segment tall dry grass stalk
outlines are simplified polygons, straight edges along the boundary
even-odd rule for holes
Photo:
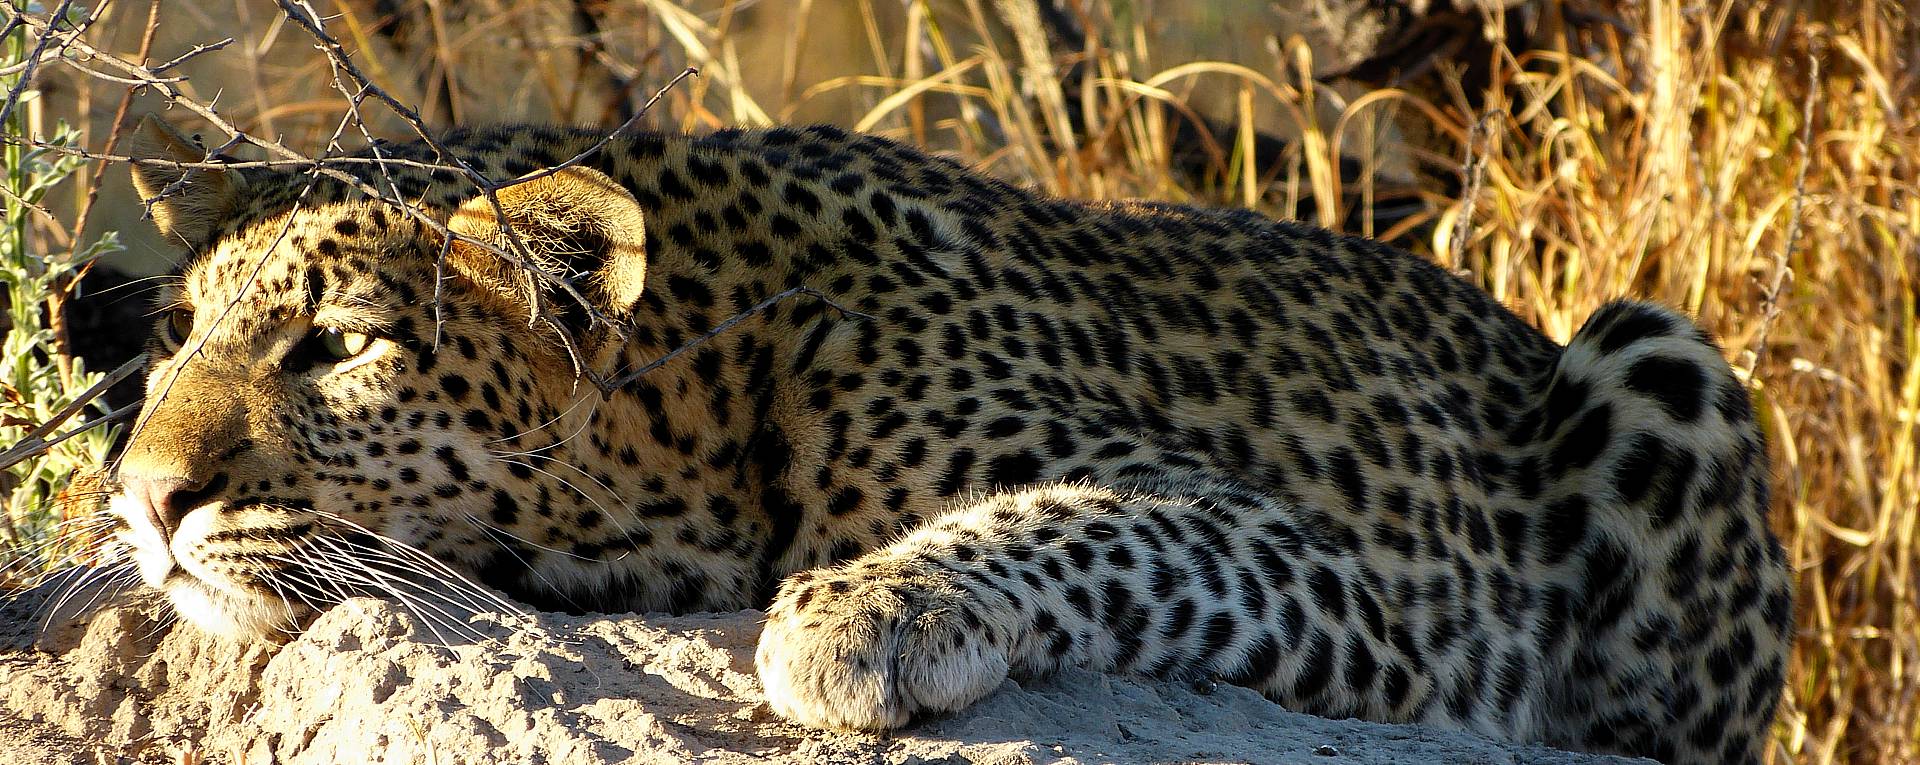
[[[1436,259],[1470,268],[1483,285],[1563,339],[1591,309],[1609,298],[1630,293],[1685,307],[1719,335],[1737,369],[1748,376],[1773,443],[1777,478],[1776,522],[1800,577],[1800,642],[1778,726],[1778,759],[1799,762],[1914,762],[1920,753],[1915,527],[1920,499],[1914,426],[1920,407],[1920,331],[1916,327],[1916,269],[1920,267],[1920,97],[1915,88],[1915,20],[1898,6],[1874,3],[1826,11],[1729,2],[1705,8],[1662,0],[1641,4],[1624,17],[1632,34],[1603,34],[1600,57],[1550,36],[1551,45],[1495,63],[1505,88],[1487,95],[1499,120],[1466,248],[1436,247]]]
[[[728,0],[430,2],[383,30],[376,3],[341,1],[337,28],[383,85],[441,119],[489,117],[608,123],[632,100],[620,87],[649,90],[691,63],[704,75],[672,93],[651,121],[659,129],[697,130],[798,120],[833,121],[939,149],[1011,180],[1077,198],[1141,197],[1257,208],[1337,223],[1358,203],[1363,234],[1418,234],[1414,249],[1460,272],[1562,341],[1603,301],[1630,295],[1681,306],[1712,328],[1752,388],[1770,436],[1778,475],[1775,522],[1800,576],[1798,647],[1772,753],[1775,762],[1895,763],[1920,761],[1920,596],[1914,563],[1920,484],[1914,424],[1920,416],[1920,329],[1915,296],[1920,242],[1920,21],[1902,0],[1839,2],[1535,0],[1533,29],[1507,29],[1502,15],[1484,17],[1481,32],[1496,43],[1486,60],[1440,62],[1439,75],[1374,92],[1314,78],[1316,46],[1284,37],[1256,56],[1169,56],[1175,38],[1200,50],[1239,4],[1084,1],[1086,40],[1049,44],[1030,0],[934,0],[759,3]],[[230,34],[240,39],[236,56],[199,58],[185,70],[203,97],[224,88],[226,113],[249,129],[272,128],[298,146],[326,135],[345,107],[328,89],[325,60],[248,0],[173,0],[175,50]],[[1453,181],[1429,184],[1430,212],[1368,231],[1379,168]],[[1170,143],[1203,112],[1231,128],[1178,147],[1210,158],[1206,173],[1182,172]],[[1255,129],[1289,137],[1282,163],[1261,155]],[[1356,158],[1364,172],[1342,174],[1339,157]],[[1470,65],[1474,78],[1445,76]]]

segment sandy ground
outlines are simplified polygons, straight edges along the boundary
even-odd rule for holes
[[[890,737],[825,733],[784,723],[764,705],[751,663],[761,617],[758,612],[690,616],[570,615],[476,616],[469,637],[437,636],[387,601],[354,600],[334,609],[285,647],[236,644],[170,625],[155,604],[134,602],[65,616],[44,629],[45,593],[33,592],[0,605],[0,765],[35,763],[557,763],[795,763],[899,765],[914,763],[1303,763],[1311,765],[1481,763],[1590,764],[1630,762],[1410,727],[1330,720],[1286,712],[1243,688],[1074,673],[1023,686],[1012,682],[965,714],[920,722]]]

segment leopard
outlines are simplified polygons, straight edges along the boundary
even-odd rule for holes
[[[1680,311],[1624,298],[1599,306],[1563,346],[1457,273],[1385,244],[1255,213],[1157,202],[1058,199],[888,139],[826,126],[722,129],[700,135],[519,125],[456,128],[290,164],[230,159],[156,115],[133,131],[133,180],[159,232],[187,253],[156,304],[145,401],[113,477],[114,538],[141,579],[187,621],[215,634],[286,639],[333,605],[431,567],[543,611],[624,613],[764,610],[754,663],[770,710],[804,727],[883,733],[965,709],[1010,681],[1037,682],[1066,669],[1248,687],[1290,710],[1685,763],[1760,762],[1782,688],[1794,617],[1790,569],[1768,521],[1770,465],[1751,395],[1710,336]]]

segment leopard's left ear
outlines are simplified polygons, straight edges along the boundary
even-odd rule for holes
[[[567,280],[604,315],[623,316],[641,295],[646,267],[644,214],[635,197],[602,172],[578,165],[497,191],[498,209],[482,194],[462,204],[449,221],[450,231],[513,252],[511,230],[543,271]],[[516,265],[471,242],[455,240],[447,261],[461,277],[524,310],[533,303],[526,276]],[[566,306],[573,299],[555,294],[551,285],[535,285],[544,301],[561,301],[550,305]]]
[[[206,150],[196,140],[158,116],[146,115],[130,135],[128,154],[137,160],[132,169],[133,183],[143,202],[148,204],[155,223],[163,235],[196,250],[208,245],[214,234],[238,206],[247,189],[246,176],[238,170],[181,167],[179,163],[205,163],[209,161]]]

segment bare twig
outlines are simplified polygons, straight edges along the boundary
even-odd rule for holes
[[[57,215],[43,206],[28,200],[20,196],[12,189],[0,185],[0,196],[23,209],[31,211],[47,221],[58,221]]]
[[[696,67],[688,67],[662,87],[638,110],[624,122],[588,148],[558,164],[499,184],[495,190],[544,178],[580,164],[595,155],[607,145],[637,124],[663,96],[683,80],[691,76],[696,76],[700,73]]]
[[[755,305],[737,313],[720,323],[704,334],[631,371],[612,379],[594,379],[594,383],[601,391],[604,399],[610,398],[614,393],[648,373],[661,367],[687,352],[718,337],[747,319],[759,314],[784,300],[799,296],[807,296],[821,301],[844,316],[872,321],[875,317],[845,307],[812,287],[798,286],[777,293]]]
[[[100,417],[88,421],[76,428],[49,439],[39,437],[23,439],[0,454],[0,466],[9,467],[22,461],[43,455],[63,442],[99,427],[133,418],[140,410],[141,402],[134,402],[122,406]],[[100,393],[77,401],[89,402]]]
[[[5,101],[0,104],[0,124],[5,124],[21,97],[32,84],[36,70],[44,60],[49,47],[57,40],[64,40],[62,48],[78,37],[78,29],[72,35],[63,35],[52,28],[66,17],[72,6],[72,0],[63,0],[51,15],[49,23],[36,28],[27,19],[25,11],[12,0],[0,0],[15,19],[26,24],[36,33],[37,39],[34,48],[26,58],[18,80],[7,94]],[[15,25],[10,23],[7,31],[11,32]]]
[[[184,78],[164,78],[142,65],[130,62],[110,52],[100,50],[76,35],[65,38],[63,44],[90,62],[98,62],[125,75],[115,80],[128,80],[151,89],[171,103],[189,111],[227,134],[284,159],[308,163],[312,160],[274,140],[248,135],[217,113],[212,107],[187,96],[175,85]],[[16,14],[16,18],[37,34],[49,34],[50,22],[18,9],[13,0],[0,0]],[[366,193],[373,189],[352,175],[336,169],[328,169],[322,174]],[[110,77],[96,70],[75,66],[90,76]],[[185,167],[192,166],[160,160],[151,160],[157,165]],[[71,59],[61,58],[61,64],[75,65]],[[205,160],[212,163],[212,156]],[[369,195],[377,198],[377,192]]]
[[[522,270],[529,279],[550,286],[577,301],[594,321],[608,321],[568,280],[540,269],[525,253],[530,252],[509,227],[507,231],[512,252],[491,243],[460,236],[431,215],[381,191],[360,178],[307,157],[271,139],[246,134],[209,107],[185,95],[172,80],[156,75],[152,70],[96,48],[74,35],[67,35],[62,42],[91,61],[98,61],[126,76],[120,79],[136,81],[207,121],[232,137],[197,163],[183,163],[166,160],[142,160],[146,163],[175,168],[208,168],[233,169],[236,164],[214,162],[216,154],[244,142],[259,147],[276,156],[304,165],[309,171],[342,183],[370,198],[397,207],[443,237],[456,237],[475,245]],[[452,164],[446,167],[467,176],[487,197],[502,220],[506,219],[493,190],[494,184],[435,140],[415,112],[372,84],[347,57],[340,44],[317,25],[318,13],[282,2],[296,24],[316,35],[324,50],[360,85],[411,123],[422,141]],[[53,23],[19,10],[11,0],[0,0],[15,11],[16,18],[38,34],[49,35]],[[557,324],[542,311],[536,310],[533,320]],[[578,360],[576,351],[562,333],[569,354]],[[94,70],[75,66],[92,76],[108,76]],[[71,60],[61,59],[62,63],[74,65]]]
[[[194,173],[184,172],[159,191],[153,198],[141,200],[150,215],[153,205],[165,199],[183,193]],[[236,133],[224,143],[210,149],[204,149],[205,160],[210,161],[245,142],[245,136]]]
[[[76,245],[86,228],[108,163],[96,162],[88,181],[87,192],[75,217],[75,222],[72,228]],[[135,92],[131,87],[123,92],[116,107],[110,131],[104,144],[105,151],[112,152],[118,145]],[[143,61],[149,54],[158,29],[162,0],[150,0],[148,16],[136,56]],[[62,340],[59,347],[66,348],[66,342]]]
[[[146,354],[141,354],[123,364],[30,431],[18,442],[0,454],[0,471],[20,462],[40,455],[67,438],[123,415],[118,410],[50,440],[46,438],[68,420],[113,386],[145,366]]]
[[[567,294],[586,314],[593,326],[617,326],[569,281],[541,269],[517,230],[506,224],[510,219],[497,195],[498,185],[435,139],[418,112],[377,86],[353,61],[339,41],[326,31],[321,15],[307,1],[277,0],[287,17],[316,40],[320,49],[338,71],[342,72],[367,96],[373,97],[408,124],[418,138],[443,160],[452,164],[489,202],[511,251],[511,260],[529,282],[544,282]],[[559,321],[545,305],[539,290],[529,290],[529,325],[544,324],[554,330],[577,375],[587,373],[584,360]],[[435,338],[440,336],[437,304]]]
[[[210,159],[203,161],[189,161],[98,152],[21,136],[0,135],[1,142],[54,152],[95,161],[182,170],[192,169],[218,171],[241,170],[311,171],[317,168],[330,171],[322,174],[331,177],[345,167],[388,165],[428,171],[459,171],[455,166],[395,157],[373,157],[331,156],[320,158],[301,156],[285,159],[249,160],[232,160]],[[237,141],[231,140],[221,146],[228,148],[244,143],[257,143],[249,136]],[[389,202],[396,201],[382,197],[378,201]]]
[[[1774,273],[1762,296],[1762,317],[1748,351],[1751,361],[1748,385],[1755,387],[1759,385],[1757,374],[1767,350],[1767,340],[1772,326],[1782,312],[1781,295],[1793,276],[1789,258],[1798,241],[1806,192],[1806,179],[1814,149],[1812,137],[1815,104],[1820,96],[1820,44],[1816,38],[1809,54],[1808,89],[1803,104],[1800,144],[1802,156],[1797,168],[1791,210],[1783,243],[1774,258]]]
[[[0,68],[0,76],[10,76],[24,71],[46,61],[58,59],[61,54],[57,51],[48,51],[43,53],[39,61],[31,58],[27,58],[15,63]],[[0,37],[4,37],[4,33],[0,33]]]
[[[261,164],[215,161],[222,152],[244,143],[259,147],[282,160],[265,164],[290,165],[342,183],[370,198],[399,208],[441,236],[470,243],[516,267],[530,283],[551,288],[577,303],[595,326],[619,327],[565,278],[539,267],[519,233],[512,226],[501,226],[508,248],[451,232],[445,223],[389,191],[384,193],[361,178],[333,166],[354,161],[331,162],[306,157],[272,140],[247,134],[203,104],[185,96],[172,79],[93,47],[75,35],[65,35],[61,41],[90,61],[97,61],[124,76],[117,76],[75,65],[88,75],[133,82],[152,89],[231,136],[225,143],[206,152],[201,162],[125,158],[87,153],[90,158],[123,159],[181,170],[233,170]],[[441,164],[412,163],[434,170],[450,170],[464,176],[489,202],[499,220],[509,220],[497,197],[498,190],[512,184],[492,181],[435,138],[417,112],[375,85],[352,61],[342,45],[323,28],[322,17],[305,2],[279,1],[291,21],[314,37],[318,47],[359,93],[348,93],[350,102],[369,97],[379,101],[407,122],[421,142],[437,154]],[[532,290],[529,323],[558,328],[560,324],[540,298],[542,290]],[[54,24],[14,8],[14,0],[0,0],[15,10],[15,19],[48,39]],[[583,359],[565,332],[555,332],[580,376],[587,373]],[[188,178],[184,177],[161,192],[160,198],[177,192]],[[360,162],[377,165],[395,160],[377,157]],[[674,83],[690,75],[684,72]]]
[[[586,161],[623,133],[639,122],[666,93],[689,76],[698,76],[698,70],[694,67],[688,67],[658,90],[644,105],[619,126],[589,147],[557,165],[497,184],[486,190],[496,209],[496,213],[504,223],[505,217],[499,211],[496,193],[504,188],[550,176]],[[434,298],[435,324],[434,341],[436,348],[441,334],[443,319],[440,311],[441,285],[445,258],[451,247],[443,247],[436,258]],[[590,311],[594,310],[592,306],[583,304]],[[577,365],[576,372],[582,368]]]
[[[1490,110],[1481,115],[1469,128],[1466,144],[1466,156],[1462,166],[1463,184],[1460,213],[1454,224],[1449,241],[1449,248],[1454,259],[1453,267],[1459,268],[1465,259],[1465,251],[1471,239],[1475,205],[1484,180],[1486,162],[1491,146],[1489,123],[1496,118],[1497,113]],[[1481,141],[1485,141],[1490,145],[1482,146]]]
[[[23,136],[0,136],[0,141],[63,153],[103,163],[117,162],[175,170],[181,176],[144,203],[150,205],[182,191],[194,173],[260,169],[297,172],[338,182],[373,200],[399,208],[441,236],[433,299],[439,338],[440,274],[446,256],[456,241],[473,244],[519,270],[530,288],[529,322],[558,330],[560,324],[540,298],[548,288],[577,303],[596,325],[622,328],[577,290],[571,280],[545,270],[513,226],[497,195],[503,189],[549,176],[587,162],[613,142],[630,132],[671,89],[699,71],[688,67],[654,93],[641,108],[593,144],[560,163],[517,178],[494,180],[436,139],[416,110],[385,91],[358,67],[341,43],[325,29],[325,18],[305,0],[276,0],[289,20],[312,37],[333,71],[333,85],[349,104],[321,156],[308,157],[273,140],[243,132],[208,105],[188,97],[178,86],[186,78],[161,75],[194,57],[226,47],[232,39],[197,46],[181,56],[151,68],[92,47],[78,33],[56,30],[57,21],[27,14],[11,0],[1,0],[13,13],[9,26],[26,26],[39,36],[40,46],[30,61],[59,61],[91,77],[130,84],[128,99],[138,89],[149,89],[210,123],[229,137],[217,146],[203,147],[200,161],[140,158],[113,153],[111,142],[105,152],[62,146]],[[467,180],[495,211],[504,243],[480,241],[451,230],[443,220],[406,199],[388,170],[395,166],[428,173],[452,172]],[[794,287],[726,319],[709,332],[639,368],[610,379],[590,370],[567,332],[553,332],[572,362],[576,376],[588,378],[607,395],[790,297],[808,296],[821,300],[842,315],[871,320],[871,316],[848,309],[810,287]],[[370,100],[380,103],[404,121],[435,157],[431,162],[388,156],[367,130],[363,104]],[[70,416],[66,411],[0,457],[17,461],[43,453],[51,444],[44,437]],[[370,146],[371,157],[337,156],[339,138],[347,129],[357,129]],[[69,408],[75,411],[138,367],[129,363]],[[245,143],[261,148],[269,157],[252,161],[226,159],[225,153]],[[365,177],[367,166],[378,170],[386,188],[378,188]],[[167,385],[157,393],[164,399]]]
[[[162,64],[151,68],[154,73],[161,73],[181,65],[191,59],[203,54],[224,49],[234,42],[234,38],[230,37],[217,42],[208,44],[197,44],[190,50]]]

